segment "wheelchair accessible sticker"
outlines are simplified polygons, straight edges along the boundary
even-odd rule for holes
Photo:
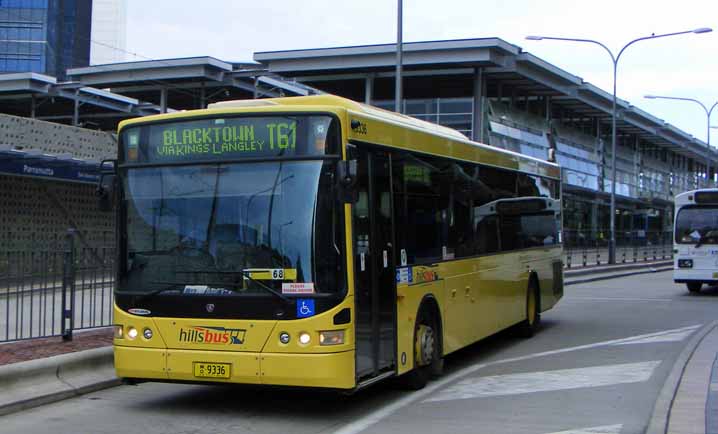
[[[297,315],[296,313],[297,318],[303,318],[313,316],[315,313],[315,301],[312,299],[297,299]]]

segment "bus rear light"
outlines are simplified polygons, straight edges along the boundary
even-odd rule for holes
[[[123,339],[123,326],[121,325],[115,325],[113,326],[114,330],[114,338],[117,339]]]
[[[334,331],[323,331],[319,333],[319,337],[320,345],[325,346],[336,345],[340,345],[344,343],[344,330],[338,330]]]
[[[678,259],[678,267],[681,268],[692,268],[693,266],[693,260],[691,259]]]

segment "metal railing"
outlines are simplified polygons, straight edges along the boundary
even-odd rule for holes
[[[46,242],[40,247],[29,249],[0,252],[0,342],[45,337],[60,336],[71,341],[73,330],[108,326],[112,324],[113,291],[114,283],[114,236],[110,233],[102,233],[97,246],[90,247],[83,244],[75,231],[71,229],[65,236]]]
[[[673,253],[672,232],[668,231],[663,232],[653,231],[628,231],[616,233],[616,264],[623,264],[671,259]],[[608,231],[576,231],[564,230],[564,268],[572,268],[596,265],[604,265],[608,263]]]

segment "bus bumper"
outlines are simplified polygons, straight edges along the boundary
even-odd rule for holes
[[[263,353],[146,348],[114,346],[114,358],[116,373],[121,378],[165,381],[230,383],[350,389],[355,388],[355,351],[317,354],[275,353]],[[229,378],[199,378],[194,376],[194,366],[195,362],[230,364]]]
[[[674,269],[673,276],[675,283],[701,282],[708,283],[718,283],[718,270],[712,269]]]

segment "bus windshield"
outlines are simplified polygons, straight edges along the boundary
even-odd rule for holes
[[[304,292],[331,293],[339,290],[339,251],[334,230],[338,220],[332,192],[333,164],[329,161],[276,161],[272,162],[131,168],[125,169],[124,184],[124,204],[127,237],[117,292],[146,293],[168,291],[183,294],[233,295],[268,294],[267,287],[283,293],[283,284],[301,284]]]
[[[704,244],[718,244],[718,207],[714,206],[688,206],[681,209],[678,213],[675,224],[675,237],[676,243],[701,245]]]

